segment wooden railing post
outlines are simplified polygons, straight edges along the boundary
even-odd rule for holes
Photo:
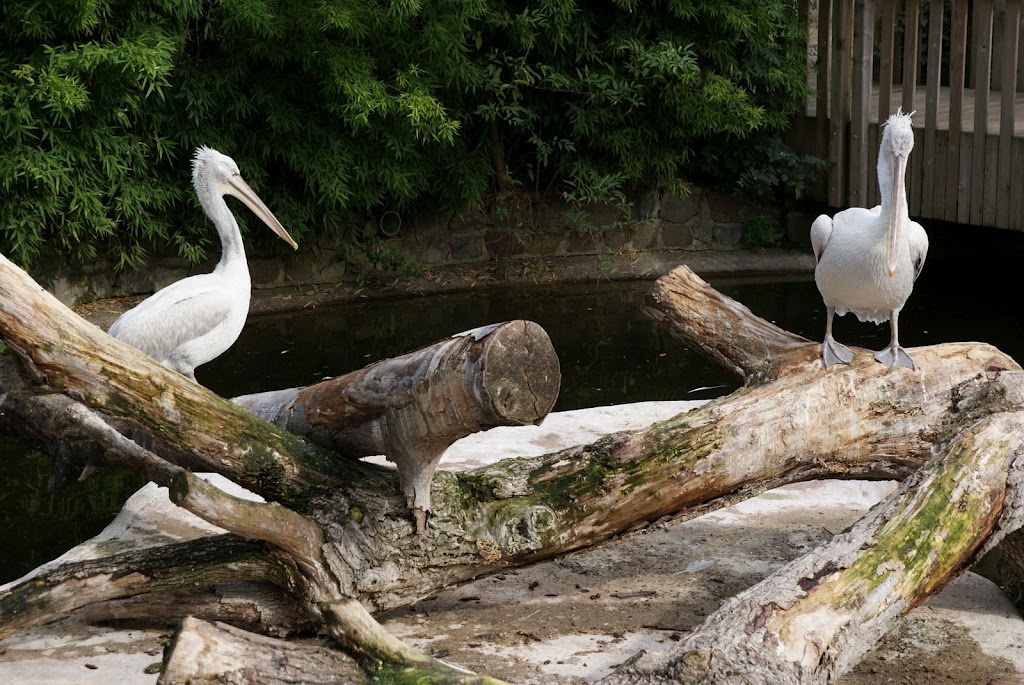
[[[966,198],[969,188],[966,182],[970,174],[965,173],[961,176],[962,123],[967,32],[967,2],[953,2],[952,9],[950,39],[949,98],[949,115],[946,172],[946,188],[945,221],[958,222],[962,210],[969,206]]]
[[[1019,214],[1011,222],[1011,172],[1015,171],[1019,176],[1023,169],[1014,169],[1012,164],[1015,122],[1015,100],[1017,77],[1017,64],[1019,45],[1021,5],[1019,0],[1006,0],[1005,9],[1001,67],[1000,118],[998,153],[996,219],[996,226],[1011,228],[1022,228]],[[1019,184],[1014,190],[1020,195],[1021,189]]]
[[[920,0],[907,0],[905,5],[904,28],[903,74],[902,89],[902,111],[907,112],[913,111],[916,92],[916,81],[918,69],[919,19]]]
[[[815,150],[816,154],[826,156],[829,150],[829,134],[831,118],[837,116],[830,107],[829,98],[829,82],[832,44],[831,39],[832,32],[831,13],[832,4],[831,0],[820,0],[818,11],[817,36],[817,69],[816,116],[815,129],[816,133]],[[828,197],[828,187],[826,182],[825,196]]]
[[[970,199],[970,209],[967,222],[979,225],[986,222],[985,210],[986,188],[985,177],[988,158],[987,145],[988,106],[990,87],[992,24],[992,0],[975,0],[973,30],[976,50],[973,56],[975,101],[974,106],[974,137],[972,155],[972,187]],[[994,220],[994,215],[987,223],[991,225]]]
[[[939,188],[938,178],[945,174],[939,174],[936,168],[936,134],[938,127],[938,108],[941,74],[944,10],[944,2],[932,2],[929,14],[926,91],[925,122],[923,161],[923,180],[922,185],[929,197],[920,199],[926,217],[941,218],[944,204],[944,188]]]
[[[874,174],[870,173],[871,167],[868,145],[868,131],[872,86],[872,65],[874,14],[874,0],[854,0],[854,28],[852,78],[852,98],[850,142],[849,202],[851,206],[868,206],[868,180],[874,181]]]
[[[829,175],[829,204],[838,207],[848,205],[847,183],[849,158],[847,152],[846,128],[850,113],[850,78],[853,7],[853,0],[837,0],[836,5],[833,9],[833,29],[832,33],[833,47],[830,88],[831,92],[829,158],[834,164]]]

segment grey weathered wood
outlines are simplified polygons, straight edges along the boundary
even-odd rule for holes
[[[872,206],[879,201],[872,177],[876,147],[870,124],[883,121],[896,108],[895,99],[906,112],[917,111],[916,125],[923,134],[916,139],[919,151],[908,167],[908,197],[911,215],[1003,227],[1013,223],[1011,206],[1015,196],[1012,140],[1024,137],[1024,92],[990,86],[996,74],[1007,73],[1006,83],[1022,80],[1020,66],[1024,61],[1019,45],[1024,34],[1019,0],[1009,0],[1004,18],[1004,1],[952,2],[947,23],[942,2],[928,5],[927,50],[923,88],[918,88],[921,3],[917,0],[898,2],[849,1],[823,3],[820,18],[829,21],[819,32],[819,64],[828,65],[817,72],[818,97],[806,103],[814,140],[799,144],[800,149],[812,151],[833,163],[824,190],[810,188],[809,197],[825,199],[831,206]],[[867,33],[877,28],[879,57],[878,82],[865,87]],[[998,130],[1001,143],[992,149],[985,136]],[[944,44],[949,48],[949,64],[944,64]],[[904,33],[894,31],[902,15]],[[876,22],[867,21],[873,4]],[[948,86],[941,83],[948,73]]]
[[[820,0],[818,17],[817,76],[816,84],[817,88],[815,104],[818,115],[815,121],[815,154],[823,157],[828,155],[829,145],[830,119],[836,115],[830,110],[829,95],[829,79],[832,59],[832,23],[831,18],[832,0]],[[828,198],[828,178],[826,178],[824,196]],[[832,177],[830,172],[827,177]]]
[[[995,223],[1000,228],[1010,228],[1010,222],[1012,154],[1012,146],[1015,123],[1015,102],[1017,57],[1019,46],[1021,0],[1006,0],[1002,42],[1000,115]],[[1016,191],[1021,192],[1019,185]]]
[[[382,454],[397,465],[402,486],[422,533],[430,506],[431,481],[443,452],[457,440],[478,431],[502,425],[523,425],[540,423],[557,400],[560,378],[557,355],[544,329],[530,321],[514,321],[473,329],[414,351],[314,385],[235,398],[234,402],[293,434],[300,435],[353,459]]]
[[[1024,482],[1002,466],[1020,441],[1019,418],[1008,413],[1024,403],[1024,384],[1018,364],[992,347],[972,342],[913,349],[918,372],[893,374],[860,348],[849,367],[823,373],[817,344],[758,319],[749,310],[717,292],[682,267],[660,280],[645,302],[645,310],[704,353],[741,374],[746,382],[736,393],[640,431],[612,434],[595,443],[541,456],[513,459],[460,475],[444,474],[437,482],[438,518],[429,538],[412,535],[409,525],[396,516],[391,481],[364,483],[355,468],[339,468],[327,489],[321,480],[311,481],[301,513],[323,531],[323,543],[305,524],[287,525],[301,539],[282,541],[265,524],[276,518],[277,504],[241,508],[187,478],[175,485],[174,499],[217,521],[273,543],[241,543],[242,553],[257,552],[257,563],[246,571],[252,578],[273,575],[340,641],[373,662],[439,665],[383,633],[366,610],[405,605],[442,587],[595,544],[666,516],[695,516],[789,481],[841,474],[846,477],[906,477],[930,460],[927,471],[835,544],[853,551],[836,559],[827,551],[804,558],[805,569],[831,557],[835,573],[793,574],[794,566],[775,574],[769,583],[799,601],[811,597],[781,622],[827,606],[846,612],[842,599],[872,588],[833,581],[877,576],[877,557],[890,561],[893,549],[922,551],[908,555],[907,581],[875,602],[857,600],[835,631],[859,636],[852,647],[841,639],[824,642],[798,629],[781,631],[787,654],[761,648],[758,663],[771,662],[772,682],[826,683],[867,648],[901,614],[947,582],[982,545],[998,543],[998,533],[1020,528],[1020,511],[993,520],[1008,485]],[[75,345],[67,333],[91,334],[74,323],[73,315],[49,302],[25,274],[4,267],[0,279],[0,335],[10,346],[0,363],[18,365],[35,391],[92,399],[76,390],[85,386],[97,394],[99,380],[80,372],[98,358],[116,367],[115,345],[93,338],[97,346]],[[113,397],[104,416],[137,422],[135,399],[154,387],[152,377],[124,373],[100,375]],[[168,570],[151,558],[143,573],[85,562],[62,571],[65,582],[90,586],[86,565],[133,591]],[[229,424],[253,425],[231,405],[207,396],[212,411],[191,410],[192,431],[239,434]],[[282,443],[258,462],[228,463],[229,476],[262,466],[262,478],[247,477],[257,491],[276,492],[273,464],[289,458],[290,443]],[[737,627],[747,636],[776,629],[762,620],[783,606],[770,590],[747,625]],[[0,593],[16,620],[32,590],[55,591],[27,580]],[[713,626],[732,621],[728,602],[707,624],[686,637],[702,644],[721,635]],[[59,351],[30,349],[33,327],[46,329]],[[160,377],[172,390],[165,403],[192,387],[182,377]],[[950,487],[930,487],[970,481],[970,499],[949,498]],[[224,444],[183,435],[180,439],[216,450],[211,459],[224,457]],[[219,556],[202,581],[233,575]],[[748,666],[726,652],[724,669]],[[982,438],[959,449],[951,441],[961,436]],[[973,448],[994,438],[1002,452]],[[209,543],[210,552],[223,553],[223,538]],[[970,534],[945,534],[947,521]],[[33,303],[57,319],[47,325]],[[494,683],[482,676],[453,682]],[[893,421],[893,408],[914,406]],[[936,535],[918,534],[924,522]],[[886,517],[895,525],[872,527]],[[45,362],[46,374],[32,373]],[[929,507],[918,517],[918,503]],[[6,279],[25,281],[17,288]]]
[[[946,200],[943,194],[946,181],[946,172],[945,161],[947,156],[948,132],[940,129],[936,132],[935,143],[935,165],[933,181],[934,185],[933,189],[934,193],[930,212],[921,216],[943,221]]]
[[[868,136],[869,111],[872,77],[872,57],[874,14],[874,0],[854,0],[854,28],[852,80],[849,185],[848,203],[852,206],[868,206],[868,182],[873,174],[869,163]]]
[[[938,127],[938,97],[942,72],[942,50],[944,3],[932,1],[929,14],[925,117],[924,144],[922,153],[923,173],[923,190],[919,215],[935,218],[942,217],[941,195],[936,182],[936,163],[938,159],[936,152],[936,134]]]
[[[190,617],[185,619],[176,635],[163,670],[158,681],[159,685],[222,685],[234,683],[242,684],[279,685],[302,683],[310,685],[361,685],[370,681],[357,663],[330,645],[313,645],[291,642],[250,633],[224,623],[211,623]]]
[[[950,41],[949,98],[949,133],[947,150],[945,194],[946,198],[944,216],[947,221],[958,221],[961,206],[965,201],[964,194],[969,192],[969,175],[961,176],[961,160],[964,138],[962,134],[962,116],[966,55],[967,21],[967,2],[954,2],[952,8]]]
[[[880,204],[880,198],[877,177],[877,167],[878,153],[880,141],[879,132],[881,128],[881,124],[871,122],[868,126],[868,167],[869,171],[867,200],[865,207],[873,207]]]
[[[897,2],[883,1],[881,5],[881,19],[879,57],[879,88],[877,122],[882,124],[891,112],[891,100],[894,72],[895,26]]]
[[[952,220],[965,224],[970,223],[970,213],[971,193],[975,182],[980,183],[979,179],[972,178],[973,158],[975,147],[976,134],[972,132],[961,132],[960,137],[960,152],[958,173],[961,181],[957,195],[957,208],[956,217]]]
[[[994,414],[973,424],[897,491],[842,534],[723,604],[713,616],[671,648],[671,655],[650,669],[625,670],[602,681],[607,685],[641,685],[663,683],[824,685],[833,682],[877,642],[888,626],[882,617],[905,613],[923,601],[907,591],[906,575],[922,573],[954,577],[971,561],[989,533],[1002,538],[1024,526],[1024,511],[1003,513],[1002,502],[1024,496],[1024,484],[1007,479],[1005,473],[1014,469],[1015,450],[1024,449],[1024,439],[1018,429],[1024,412]],[[929,527],[929,534],[922,534],[912,523],[926,519],[951,532],[943,534]]]
[[[848,156],[846,152],[846,131],[849,118],[850,72],[853,2],[838,2],[833,12],[833,54],[831,67],[830,126],[829,159],[834,163],[829,173],[829,203],[836,207],[848,204]]]
[[[225,583],[250,580],[270,581],[282,586],[288,585],[289,569],[267,554],[260,543],[228,534],[143,550],[125,552],[100,559],[69,563],[37,576],[0,595],[0,639],[58,616],[89,605],[148,594],[181,591]]]
[[[904,36],[902,96],[902,108],[904,112],[910,112],[914,110],[918,68],[919,20],[920,0],[907,0],[905,5],[904,20],[905,31]]]
[[[985,153],[984,186],[982,197],[982,204],[983,210],[980,224],[988,226],[995,226],[997,201],[998,181],[998,163],[999,141],[998,136],[992,135],[985,135]]]
[[[908,207],[910,214],[917,216],[921,215],[923,195],[923,159],[921,155],[911,154],[909,159],[906,178],[908,197]],[[913,130],[916,149],[921,149],[923,142],[924,130],[916,127]]]
[[[1024,139],[1014,138],[1012,142],[1011,153],[1011,170],[1018,174],[1015,192],[1010,192],[1009,227],[1016,230],[1024,230],[1024,193],[1020,186],[1020,177],[1024,172]]]
[[[987,151],[988,109],[990,85],[992,25],[992,0],[975,0],[972,36],[975,48],[972,56],[975,100],[974,109],[974,137],[972,153],[970,207],[968,222],[975,224],[983,224],[985,209],[985,174]]]

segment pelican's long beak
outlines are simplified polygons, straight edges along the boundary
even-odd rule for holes
[[[297,244],[280,223],[265,204],[244,180],[237,174],[229,177],[228,181],[229,187],[226,192],[238,198],[258,217],[281,238],[293,248],[297,250]]]
[[[900,246],[902,242],[902,211],[904,202],[905,186],[905,176],[907,160],[906,156],[893,155],[891,175],[893,185],[892,196],[890,203],[887,233],[887,247],[886,258],[889,277],[894,276],[898,263]]]

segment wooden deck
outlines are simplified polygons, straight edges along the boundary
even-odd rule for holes
[[[809,0],[801,0],[800,14],[809,24],[809,80],[815,93],[803,116],[794,121],[789,140],[799,149],[832,161],[827,180],[810,194],[836,207],[873,206],[879,202],[875,173],[880,123],[899,107],[905,112],[914,111],[916,143],[907,171],[908,197],[912,216],[962,223],[1024,230],[1024,68],[1022,0],[957,0],[949,5],[932,1],[923,12],[921,0],[818,0],[816,13]]]
[[[989,91],[986,115],[986,133],[999,134],[1002,96],[1001,91]],[[950,87],[941,86],[938,93],[938,105],[936,111],[937,130],[950,130]],[[961,131],[973,133],[975,122],[975,90],[965,88],[963,92],[964,98],[961,114]],[[895,110],[894,108],[881,115],[879,108],[880,89],[876,83],[872,88],[867,116],[869,123],[881,123]],[[1013,135],[1024,139],[1024,92],[1015,92],[1013,105],[1015,111]],[[915,122],[923,128],[924,124],[923,114],[927,106],[925,90],[915,89],[912,100],[913,106],[907,111],[916,111]],[[903,86],[897,83],[892,89],[892,102],[903,105]],[[806,115],[813,118],[817,116],[818,103],[815,97],[808,101]]]

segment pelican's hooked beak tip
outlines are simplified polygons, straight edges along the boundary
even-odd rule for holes
[[[895,268],[891,268],[888,270],[888,274],[890,278],[894,276],[895,272]]]

